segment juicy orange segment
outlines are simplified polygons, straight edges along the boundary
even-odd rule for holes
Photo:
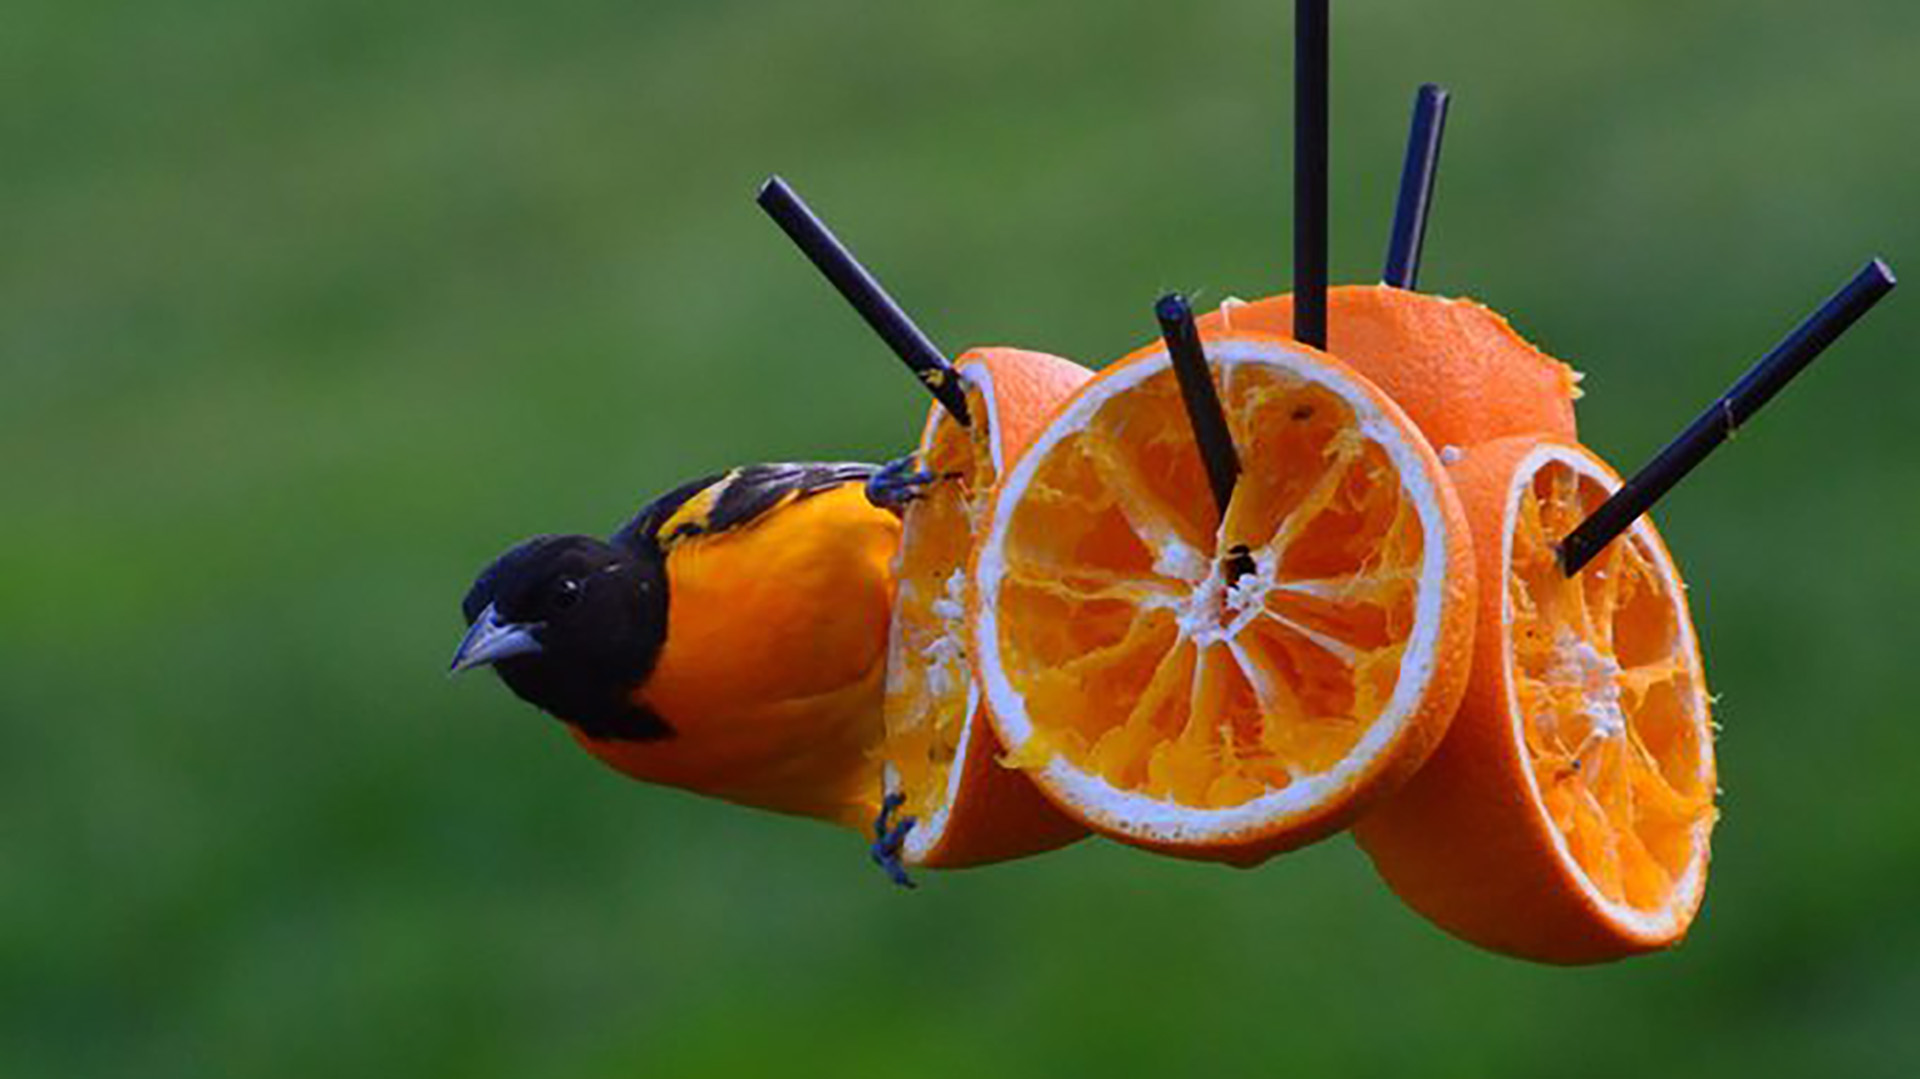
[[[1571,581],[1560,573],[1553,546],[1607,497],[1598,480],[1577,474],[1565,462],[1549,461],[1519,490],[1510,574],[1506,584],[1511,613],[1516,704],[1534,779],[1552,823],[1583,873],[1608,901],[1651,912],[1665,908],[1693,856],[1691,837],[1713,814],[1711,783],[1699,765],[1706,725],[1699,659],[1678,626],[1672,576],[1660,574],[1647,534],[1631,533],[1608,548],[1595,565]]]
[[[1208,344],[1228,422],[1244,466],[1224,522],[1217,514],[1165,351],[1149,350],[1112,367],[1068,406],[1002,486],[979,564],[981,600],[976,643],[992,712],[1016,765],[1033,771],[1044,790],[1089,823],[1122,838],[1206,857],[1254,859],[1317,836],[1394,764],[1407,769],[1424,754],[1457,701],[1465,664],[1435,659],[1465,652],[1471,576],[1458,509],[1430,449],[1384,396],[1331,361],[1279,339],[1232,334]]]
[[[1200,517],[1213,509],[1204,499],[1205,483],[1171,376],[1156,380],[1057,446],[1012,524],[1002,608],[1008,621],[1054,621],[1064,632],[1012,660],[1010,671],[1042,699],[1072,699],[1090,669],[1110,679],[1103,703],[1032,742],[1033,752],[1057,750],[1118,786],[1193,806],[1229,807],[1323,770],[1345,755],[1391,696],[1398,675],[1397,648],[1382,628],[1411,622],[1414,595],[1405,567],[1418,564],[1424,536],[1382,448],[1357,436],[1352,408],[1331,393],[1269,368],[1239,368],[1228,379],[1229,429],[1265,467],[1243,479],[1218,541]],[[1233,580],[1222,557],[1237,546],[1259,551],[1251,571]],[[1252,704],[1228,721],[1216,714],[1227,697]],[[1081,528],[1130,542],[1086,543]]]

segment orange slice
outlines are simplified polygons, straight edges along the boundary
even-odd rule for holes
[[[1381,388],[1404,410],[1437,450],[1468,446],[1510,435],[1540,434],[1572,442],[1576,437],[1573,401],[1579,396],[1577,372],[1525,341],[1502,316],[1475,301],[1440,297],[1381,285],[1332,287],[1328,301],[1329,351]],[[1249,303],[1230,302],[1198,320],[1202,330],[1240,330],[1291,336],[1294,299],[1284,295]]]
[[[1220,524],[1164,346],[1156,343],[1106,369],[1067,403],[1001,483],[976,560],[975,657],[990,714],[1011,756],[1067,812],[1107,835],[1171,854],[1249,864],[1333,832],[1417,767],[1440,738],[1464,687],[1473,624],[1473,565],[1461,509],[1435,453],[1387,396],[1337,361],[1291,341],[1235,333],[1211,338],[1206,349],[1244,470]]]
[[[943,477],[907,508],[895,563],[896,595],[888,645],[883,754],[888,790],[906,797],[901,812],[916,818],[901,851],[906,865],[949,868],[1005,860],[1055,848],[1085,835],[1085,829],[1053,809],[1024,774],[1000,765],[1001,745],[980,713],[980,696],[967,656],[964,614],[971,590],[968,567],[992,488],[1010,461],[1017,459],[1058,403],[1093,375],[1086,368],[1055,356],[1008,348],[987,348],[970,351],[957,362],[973,424],[963,429],[940,407],[931,407],[917,456],[921,467]]]
[[[1706,879],[1716,788],[1709,701],[1682,580],[1652,523],[1644,517],[1572,581],[1560,574],[1553,545],[1621,483],[1609,467],[1579,446],[1521,437],[1475,447],[1451,469],[1474,532],[1482,591],[1470,686],[1452,729],[1428,766],[1356,826],[1357,837],[1391,887],[1416,910],[1459,937],[1508,954],[1555,963],[1596,962],[1668,946],[1682,939],[1700,904]]]

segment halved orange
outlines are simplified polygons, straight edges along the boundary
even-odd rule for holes
[[[1474,570],[1462,511],[1435,453],[1390,398],[1335,359],[1279,337],[1237,333],[1213,336],[1205,346],[1243,467],[1224,522],[1219,522],[1166,350],[1158,342],[1107,368],[1067,403],[1002,481],[975,560],[974,656],[990,714],[1011,756],[1065,812],[1112,837],[1175,855],[1250,864],[1335,831],[1413,771],[1438,742],[1463,690],[1473,627]]]
[[[895,559],[896,595],[888,645],[883,744],[887,790],[905,797],[900,813],[916,818],[900,851],[905,865],[948,868],[999,861],[1056,848],[1085,835],[1085,829],[1062,814],[1036,792],[1027,776],[1000,763],[1001,745],[980,712],[980,696],[967,655],[964,612],[971,592],[969,564],[992,489],[1010,462],[1017,460],[1057,404],[1093,375],[1087,368],[1055,356],[1010,348],[982,348],[963,355],[957,364],[973,424],[964,429],[940,407],[931,407],[918,452],[919,467],[942,477],[905,510],[901,543]]]
[[[1426,768],[1356,825],[1356,836],[1390,886],[1410,905],[1451,933],[1502,953],[1554,963],[1592,963],[1668,946],[1682,938],[1699,907],[1705,886],[1716,791],[1709,700],[1682,579],[1651,521],[1643,517],[1573,580],[1561,575],[1554,545],[1621,483],[1610,468],[1583,447],[1519,437],[1474,447],[1450,468],[1473,528],[1482,590],[1470,686],[1450,732]]]
[[[1378,285],[1334,287],[1328,294],[1329,351],[1387,393],[1417,425],[1436,449],[1462,448],[1509,435],[1538,434],[1573,441],[1576,437],[1573,403],[1579,395],[1577,372],[1524,340],[1501,315],[1478,303]],[[1230,302],[1198,319],[1202,329],[1291,335],[1294,306],[1291,294],[1248,303]]]

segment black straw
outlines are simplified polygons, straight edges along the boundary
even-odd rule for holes
[[[1226,516],[1241,467],[1188,301],[1179,293],[1164,295],[1156,304],[1155,310],[1212,492],[1222,518]]]
[[[963,427],[971,424],[961,380],[949,361],[865,268],[781,177],[773,176],[762,185],[755,201],[783,230],[926,387],[944,409]]]
[[[1781,390],[1896,285],[1891,269],[1877,257],[1743,376],[1726,394],[1707,408],[1690,426],[1564,539],[1559,548],[1562,571],[1572,577]]]
[[[1416,95],[1405,159],[1383,278],[1386,285],[1408,290],[1416,289],[1427,223],[1432,200],[1450,97],[1449,92],[1438,84],[1428,83],[1421,86]]]
[[[1294,247],[1294,338],[1302,343],[1324,350],[1327,339],[1329,56],[1329,0],[1296,0]]]

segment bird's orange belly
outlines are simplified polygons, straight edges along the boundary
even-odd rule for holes
[[[881,737],[885,655],[893,589],[891,566],[900,531],[897,517],[871,506],[858,486],[850,485],[797,501],[745,529],[675,547],[670,553],[667,646],[636,699],[660,715],[676,731],[671,738],[649,742],[581,741],[588,751],[628,775],[758,807],[863,826],[878,806],[880,781],[875,749]]]

